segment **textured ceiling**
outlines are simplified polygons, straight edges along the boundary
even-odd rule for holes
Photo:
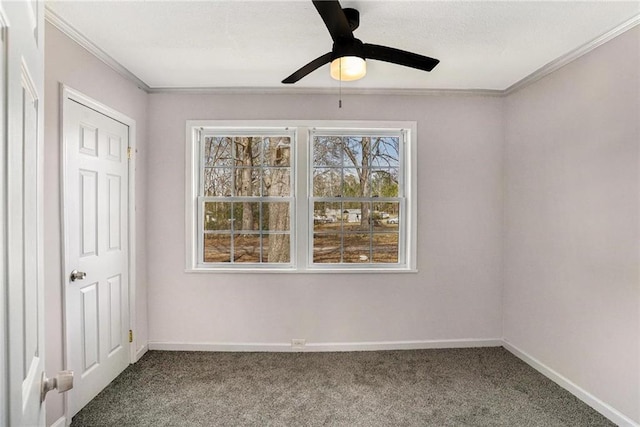
[[[264,1],[97,1],[47,1],[48,8],[152,88],[184,87],[281,88],[281,80],[309,61],[331,50],[331,39],[311,0],[282,2]],[[361,15],[360,27],[354,35],[366,43],[381,44],[438,58],[442,62],[430,73],[370,60],[366,77],[360,81],[343,83],[343,88],[400,89],[487,89],[504,90],[546,64],[589,42],[640,13],[640,2],[586,2],[472,1],[343,1],[341,6],[357,8]],[[336,88],[338,83],[331,79],[327,65],[293,85],[302,88]]]

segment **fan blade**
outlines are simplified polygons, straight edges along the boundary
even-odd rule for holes
[[[331,62],[331,58],[332,54],[330,52],[317,58],[304,66],[282,81],[282,83],[287,84],[291,84],[296,82],[325,64]]]
[[[401,65],[426,71],[431,71],[440,61],[436,59],[405,51],[389,47],[370,44],[364,44],[364,55],[366,59],[372,59],[379,60]]]
[[[340,39],[350,39],[354,38],[353,33],[351,29],[347,18],[338,0],[334,1],[313,0],[314,5],[321,16],[334,42],[338,41]]]

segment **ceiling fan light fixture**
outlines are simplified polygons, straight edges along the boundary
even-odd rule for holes
[[[330,70],[330,74],[333,79],[341,81],[354,81],[363,78],[366,74],[366,60],[358,56],[344,56],[334,59],[331,63]]]
[[[313,4],[327,27],[333,41],[333,46],[331,51],[313,60],[283,80],[282,84],[290,84],[295,83],[310,73],[331,62],[330,73],[332,78],[341,81],[349,81],[358,80],[366,75],[366,59],[370,59],[387,62],[425,71],[430,71],[438,64],[440,60],[390,47],[372,44],[365,44],[360,40],[354,37],[353,32],[359,25],[359,13],[356,9],[347,8],[343,9],[338,0],[312,0]]]

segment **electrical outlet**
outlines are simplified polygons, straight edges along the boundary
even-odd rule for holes
[[[304,339],[292,339],[291,341],[291,345],[292,349],[302,349],[304,348],[306,344],[306,340]]]

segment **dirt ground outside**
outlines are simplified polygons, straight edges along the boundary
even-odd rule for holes
[[[316,224],[314,228],[313,245],[313,262],[325,264],[354,263],[366,264],[373,263],[398,263],[398,255],[399,237],[397,224],[380,224],[363,232],[359,224],[347,224],[343,227],[339,224]],[[260,233],[250,234],[234,234],[233,243],[233,263],[253,263],[268,262],[269,244],[269,234],[262,234],[262,243]],[[232,243],[230,234],[206,234],[204,241],[204,261],[212,263],[231,262],[232,258],[231,250]],[[280,262],[286,263],[290,260],[286,258]]]

